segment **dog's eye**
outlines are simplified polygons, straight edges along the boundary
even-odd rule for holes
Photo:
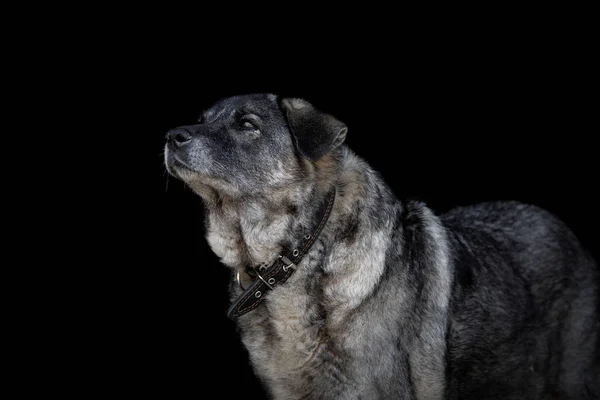
[[[242,128],[250,130],[258,130],[258,128],[256,124],[251,118],[245,117],[240,121],[240,124]]]

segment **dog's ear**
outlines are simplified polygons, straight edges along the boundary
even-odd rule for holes
[[[326,154],[344,142],[348,130],[346,125],[332,116],[318,110],[308,102],[304,100],[296,98],[286,98],[281,101],[281,106],[291,131],[295,139],[297,147],[301,154],[313,161],[317,161]]]

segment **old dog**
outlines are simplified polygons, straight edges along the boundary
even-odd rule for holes
[[[219,100],[194,124],[171,129],[167,134],[165,165],[170,174],[185,182],[204,201],[206,239],[217,256],[232,272],[230,317],[236,320],[255,372],[273,399],[597,399],[600,395],[600,354],[599,275],[597,266],[566,225],[542,208],[516,202],[481,203],[437,215],[421,201],[400,201],[379,174],[345,144],[348,127],[336,117],[318,109],[305,99],[283,98],[270,94],[249,94]]]

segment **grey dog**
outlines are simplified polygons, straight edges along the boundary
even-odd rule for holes
[[[540,207],[514,202],[492,202],[457,208],[439,216],[420,201],[400,201],[383,181],[380,175],[344,143],[348,129],[344,123],[302,99],[255,94],[222,99],[204,113],[198,123],[169,130],[164,160],[169,173],[185,182],[205,203],[206,238],[212,250],[232,272],[230,317],[236,320],[255,373],[273,399],[600,399],[600,287],[598,267],[565,224]]]

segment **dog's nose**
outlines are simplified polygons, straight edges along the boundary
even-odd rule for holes
[[[167,136],[166,134],[168,143],[173,145],[176,149],[190,142],[192,138],[192,136],[187,130],[178,128],[168,131]]]

